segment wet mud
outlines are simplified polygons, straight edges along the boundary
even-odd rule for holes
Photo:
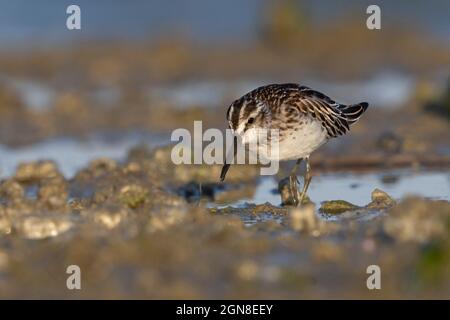
[[[220,173],[220,166],[175,166],[166,160],[171,148],[149,149],[142,147],[131,151],[127,159],[121,162],[106,158],[93,161],[69,180],[64,177],[52,161],[43,161],[21,164],[13,176],[3,180],[0,186],[0,273],[1,297],[92,298],[225,298],[388,297],[446,297],[449,291],[450,205],[448,201],[409,197],[397,201],[381,190],[372,190],[372,201],[364,206],[356,205],[344,200],[328,201],[318,204],[311,202],[298,208],[267,203],[251,203],[235,206],[217,205],[216,200],[231,203],[256,186],[259,175],[257,168],[236,167],[230,170],[229,182],[224,185],[212,182]],[[376,293],[366,288],[366,267],[373,264],[380,265],[383,273],[383,290]],[[83,290],[75,292],[65,289],[66,267],[73,264],[81,266]]]

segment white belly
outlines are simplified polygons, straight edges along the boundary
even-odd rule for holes
[[[279,151],[278,160],[294,160],[307,157],[314,151],[324,144],[327,140],[327,131],[316,121],[312,120],[306,122],[301,126],[298,127],[296,131],[286,132],[279,142]],[[269,156],[269,158],[275,159]]]

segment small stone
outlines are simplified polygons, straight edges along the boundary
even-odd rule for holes
[[[86,209],[87,205],[86,201],[82,199],[72,199],[68,204],[70,208],[71,209],[76,211],[80,211]]]
[[[320,221],[317,216],[315,212],[315,205],[309,204],[294,209],[290,211],[290,220],[292,228],[297,231],[312,231],[317,229],[320,225]]]
[[[396,204],[395,200],[391,197],[385,192],[377,188],[372,192],[371,196],[372,202],[367,205],[368,208],[371,208],[382,209],[391,207]]]
[[[89,163],[88,168],[94,175],[95,176],[99,176],[105,173],[106,172],[111,171],[117,168],[117,162],[112,159],[108,158],[99,158],[94,160]]]
[[[19,203],[23,201],[25,193],[25,191],[21,184],[14,180],[14,179],[10,179],[1,183],[0,188],[0,195],[5,198],[6,198],[8,202],[15,203]]]
[[[95,223],[99,224],[108,229],[112,229],[116,227],[126,218],[127,214],[128,213],[124,210],[113,211],[109,210],[101,210],[94,213],[94,219]]]
[[[30,182],[46,178],[51,178],[58,177],[62,176],[58,169],[56,164],[52,161],[38,161],[26,163],[21,163],[16,170],[15,179],[20,182]]]
[[[58,208],[63,206],[67,204],[68,195],[66,183],[63,178],[54,178],[50,179],[45,179],[41,181],[38,193],[38,197],[39,201],[46,203],[50,208]]]
[[[342,200],[333,200],[329,201],[323,201],[319,211],[329,214],[340,214],[344,212],[358,209],[361,208],[349,202]]]
[[[123,187],[120,191],[120,198],[121,202],[125,204],[129,207],[133,209],[134,209],[144,204],[147,198],[148,194],[148,190],[145,188],[139,185],[135,184],[130,184],[132,185],[127,185]]]
[[[59,235],[69,230],[73,227],[73,223],[69,219],[63,218],[37,217],[38,216],[28,216],[18,221],[17,225],[14,226],[18,231],[24,238],[31,239],[44,239],[54,237]]]
[[[94,192],[93,196],[92,197],[93,202],[97,204],[101,204],[107,201],[107,199],[111,197],[114,191],[114,188],[111,186],[107,186],[103,188],[100,188]]]
[[[141,165],[139,163],[135,162],[130,162],[125,166],[124,171],[126,173],[139,173],[142,169]]]

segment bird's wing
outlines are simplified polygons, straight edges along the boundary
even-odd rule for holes
[[[290,103],[296,106],[300,112],[311,116],[321,122],[322,126],[326,129],[329,137],[336,137],[345,134],[349,129],[349,124],[345,115],[340,109],[341,105],[337,103],[325,95],[319,92],[306,87],[300,87],[293,99],[290,99]]]

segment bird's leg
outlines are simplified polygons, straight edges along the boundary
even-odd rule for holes
[[[307,191],[312,178],[311,173],[311,169],[309,159],[309,157],[306,157],[306,170],[304,178],[304,183],[302,192],[300,196],[300,200],[299,204],[301,205],[302,204]]]
[[[296,176],[291,176],[293,175],[289,176],[290,185],[289,186],[292,199],[292,204],[295,206],[297,206],[298,202],[298,196],[297,181]]]
[[[297,171],[298,167],[302,161],[301,157],[300,159],[297,160],[296,163],[291,171],[289,178],[290,180],[290,190],[294,205],[298,205],[299,202],[297,185],[298,183],[297,175]]]

